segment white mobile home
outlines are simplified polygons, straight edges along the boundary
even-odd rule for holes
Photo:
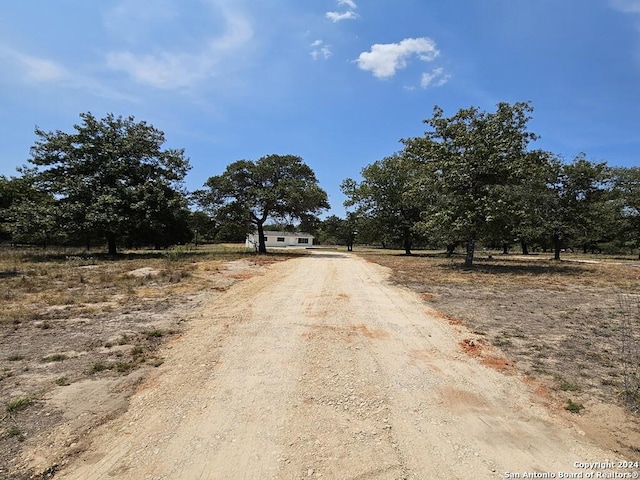
[[[307,233],[295,233],[275,231],[264,231],[265,241],[265,245],[267,248],[272,247],[308,247],[313,245],[314,236]],[[255,232],[248,235],[245,244],[247,248],[257,248],[259,242],[258,239],[258,233]]]

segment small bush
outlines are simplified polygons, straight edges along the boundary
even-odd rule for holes
[[[575,403],[570,399],[569,399],[566,406],[564,408],[568,411],[572,413],[579,414],[582,409],[586,408],[581,404]]]

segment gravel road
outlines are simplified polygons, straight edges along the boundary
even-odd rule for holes
[[[186,332],[167,346],[164,363],[141,385],[124,415],[94,430],[89,449],[60,471],[56,478],[86,480],[109,479],[394,479],[477,479],[509,477],[506,472],[586,473],[573,463],[604,462],[615,455],[590,444],[564,413],[549,411],[520,376],[496,371],[464,352],[460,345],[465,335],[460,328],[432,315],[418,295],[389,283],[387,270],[352,255],[317,250],[310,255],[272,265],[213,299],[193,317]]]

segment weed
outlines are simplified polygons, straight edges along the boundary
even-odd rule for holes
[[[49,356],[48,356],[41,359],[42,363],[60,362],[65,360],[69,357],[63,354],[54,354]]]
[[[23,410],[30,406],[34,401],[29,397],[23,397],[10,402],[6,405],[5,409],[8,414],[13,414]]]
[[[137,356],[145,354],[144,353],[144,348],[139,346],[135,346],[131,351],[131,355],[133,356]]]
[[[158,338],[162,337],[165,333],[162,329],[155,328],[144,332],[148,339],[149,338]]]
[[[23,433],[20,429],[20,428],[14,425],[7,429],[7,430],[5,434],[5,438],[15,438],[19,441],[21,442],[25,440],[25,437]]]
[[[559,385],[560,390],[565,391],[579,391],[581,390],[580,386],[574,383],[568,381],[562,380]]]
[[[89,375],[93,375],[100,372],[107,370],[113,369],[112,365],[102,362],[96,362],[87,370],[87,374]]]
[[[572,413],[578,414],[585,408],[584,405],[578,403],[574,403],[571,399],[569,399],[566,406],[563,408],[568,411]]]
[[[135,364],[131,362],[116,362],[115,365],[115,370],[118,372],[123,373],[127,373],[135,368]]]
[[[22,355],[17,354],[15,355],[9,355],[11,356],[7,357],[7,361],[18,361],[25,360],[26,357]]]

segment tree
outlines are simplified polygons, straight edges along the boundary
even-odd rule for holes
[[[358,219],[354,212],[348,212],[345,219],[332,215],[321,221],[318,233],[322,243],[327,242],[331,244],[335,244],[346,245],[348,251],[352,251],[354,242],[358,231]]]
[[[388,233],[394,239],[399,239],[406,254],[410,256],[414,237],[414,226],[420,219],[421,208],[414,198],[409,197],[408,193],[417,179],[420,167],[413,158],[400,152],[373,163],[362,169],[361,175],[363,179],[360,183],[348,178],[341,183],[341,189],[348,199],[344,203],[346,207],[355,206],[357,216],[369,218],[378,224],[380,231]]]
[[[596,243],[606,234],[602,228],[605,210],[614,206],[607,203],[607,190],[606,186],[609,176],[609,171],[605,162],[597,163],[587,160],[583,154],[579,154],[570,164],[561,164],[556,184],[552,186],[553,196],[549,201],[549,208],[547,216],[547,224],[551,232],[555,259],[560,261],[560,254],[563,245],[571,239],[577,240],[585,250]]]
[[[623,244],[627,243],[631,246],[636,248],[640,246],[640,167],[631,167],[629,168],[615,168],[612,172],[612,178],[615,197],[615,202],[617,203],[620,215],[621,240]]]
[[[38,138],[31,150],[31,163],[36,166],[33,175],[34,184],[43,191],[55,196],[61,222],[67,232],[90,235],[97,232],[107,239],[109,255],[116,255],[118,240],[127,237],[131,239],[165,234],[175,227],[178,218],[186,214],[186,200],[182,185],[183,180],[190,167],[183,150],[162,149],[165,139],[163,132],[144,122],[135,122],[134,117],[122,118],[109,114],[99,121],[90,113],[82,113],[80,125],[74,125],[75,133],[49,132],[36,128],[35,132]]]
[[[223,174],[211,177],[205,182],[205,189],[195,193],[195,197],[200,205],[219,221],[230,221],[243,226],[247,234],[254,228],[257,229],[259,237],[258,253],[267,253],[264,238],[264,225],[267,219],[280,220],[291,223],[295,220],[308,220],[309,215],[314,215],[329,207],[327,194],[319,185],[312,169],[303,162],[302,158],[292,155],[271,155],[262,157],[256,161],[240,160],[228,165]]]
[[[514,104],[500,103],[495,113],[482,112],[475,107],[459,110],[453,117],[445,117],[442,108],[435,106],[432,118],[423,121],[432,128],[421,137],[403,141],[407,153],[423,164],[421,179],[414,188],[413,196],[428,200],[423,202],[422,219],[418,227],[428,235],[437,232],[447,237],[447,242],[466,242],[467,248],[465,266],[472,267],[476,243],[479,239],[495,236],[497,228],[503,236],[502,228],[509,223],[508,217],[512,216],[514,205],[511,201],[514,186],[526,183],[528,162],[533,158],[526,153],[529,142],[536,139],[536,135],[527,131],[527,124],[530,119],[529,114],[533,110],[529,103],[519,102]]]

